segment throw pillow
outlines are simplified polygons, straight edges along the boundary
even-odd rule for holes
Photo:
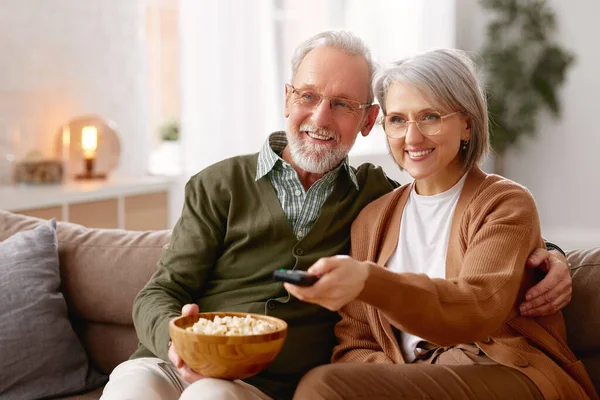
[[[19,232],[0,243],[0,397],[4,400],[51,398],[84,391],[100,386],[106,381],[106,377],[93,372],[89,367],[87,356],[68,320],[66,301],[59,290],[60,284],[56,222],[52,220],[29,231]]]

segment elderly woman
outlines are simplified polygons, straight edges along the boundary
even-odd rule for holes
[[[535,201],[527,189],[503,177],[484,173],[477,165],[488,150],[488,119],[485,98],[473,64],[463,52],[456,50],[437,50],[398,62],[375,78],[375,90],[383,112],[383,125],[391,152],[397,164],[414,178],[412,185],[406,185],[368,205],[353,224],[351,256],[322,258],[308,272],[322,277],[314,286],[307,288],[286,284],[286,288],[298,298],[335,310],[341,308],[342,319],[335,328],[339,343],[333,353],[333,364],[315,369],[303,379],[295,396],[300,399],[384,398],[403,399],[425,398],[438,399],[585,399],[598,397],[584,368],[567,346],[564,322],[561,312],[534,319],[520,316],[517,306],[534,282],[533,270],[523,268],[528,255],[543,244]]]

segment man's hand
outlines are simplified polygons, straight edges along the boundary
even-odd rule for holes
[[[523,316],[533,317],[550,315],[562,309],[570,302],[572,293],[572,281],[567,261],[563,254],[555,250],[550,251],[540,248],[531,253],[527,261],[527,266],[533,268],[540,267],[546,274],[543,280],[528,290],[526,294],[526,301],[521,304],[520,311]]]
[[[169,359],[178,370],[178,372],[187,383],[192,383],[205,377],[194,371],[186,365],[176,351],[175,345],[171,345],[168,352]],[[199,313],[199,308],[197,304],[185,304],[182,309],[182,316],[188,316],[195,315]]]

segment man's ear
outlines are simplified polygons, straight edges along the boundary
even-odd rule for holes
[[[366,137],[371,131],[375,123],[376,123],[380,108],[378,104],[373,104],[368,108],[368,112],[363,126],[360,131],[362,136]]]
[[[285,85],[285,97],[284,110],[284,114],[285,118],[288,118],[290,114],[289,106],[289,102],[290,94],[291,94],[290,89],[288,85]]]

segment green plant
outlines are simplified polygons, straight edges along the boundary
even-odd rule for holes
[[[175,141],[179,140],[179,122],[176,118],[171,118],[162,123],[159,128],[159,133],[161,140],[166,141]]]
[[[489,96],[488,101],[491,123],[491,144],[495,154],[495,173],[504,174],[504,157],[507,150],[518,143],[523,136],[532,136],[536,134],[539,114],[544,109],[549,110],[554,117],[560,116],[560,103],[557,91],[564,81],[567,70],[574,62],[574,56],[552,40],[552,36],[557,26],[555,15],[548,5],[546,0],[481,0],[482,6],[493,14],[487,28],[486,40],[481,54],[484,64],[485,80]]]

